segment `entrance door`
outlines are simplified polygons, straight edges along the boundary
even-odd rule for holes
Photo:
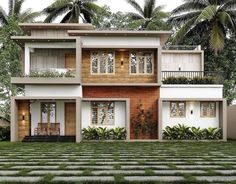
[[[65,57],[65,68],[73,70],[75,70],[76,66],[76,55],[74,54],[66,54]]]
[[[76,134],[76,104],[74,103],[65,103],[65,135],[70,135],[71,137],[71,135],[75,136]]]

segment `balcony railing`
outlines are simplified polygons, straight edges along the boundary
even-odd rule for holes
[[[164,50],[201,50],[201,46],[199,45],[166,45],[168,46],[164,46],[163,49]]]
[[[165,84],[223,84],[223,76],[221,72],[217,72],[201,71],[162,71],[162,82]]]

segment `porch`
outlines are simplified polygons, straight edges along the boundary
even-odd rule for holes
[[[64,142],[68,141],[79,142],[81,141],[80,113],[81,98],[77,97],[45,97],[41,98],[37,97],[17,97],[12,99],[12,103],[11,136],[11,141],[20,141],[24,140],[29,142],[37,140],[41,142],[60,141]]]

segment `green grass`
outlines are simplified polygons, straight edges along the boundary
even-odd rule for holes
[[[93,169],[89,166],[98,166],[102,167],[111,166],[110,170],[121,170],[122,166],[135,166],[136,164],[132,164],[128,162],[137,162],[138,166],[148,166],[148,168],[129,169],[132,170],[144,170],[144,174],[132,174],[128,173],[120,174],[114,174],[106,173],[98,175],[100,176],[113,176],[115,181],[113,182],[104,182],[94,181],[78,182],[77,183],[98,184],[102,183],[106,184],[117,183],[121,183],[160,184],[164,184],[169,182],[129,182],[124,180],[124,176],[173,176],[169,174],[157,174],[152,171],[157,170],[161,170],[153,167],[155,165],[163,165],[167,166],[166,170],[178,170],[176,166],[179,165],[195,165],[197,161],[191,157],[201,158],[200,162],[212,162],[212,165],[222,166],[221,170],[227,170],[236,169],[232,166],[236,165],[236,158],[230,156],[236,156],[236,141],[230,141],[228,142],[167,142],[163,143],[155,142],[132,142],[128,143],[124,142],[84,142],[79,144],[73,143],[20,143],[0,142],[0,157],[4,157],[4,159],[16,159],[24,165],[49,166],[48,162],[54,162],[49,165],[56,165],[60,167],[51,170],[81,170],[84,172],[77,176],[94,176],[92,171],[107,170],[100,168]],[[179,182],[171,182],[176,184],[199,183],[203,183],[195,180],[195,176],[236,176],[236,174],[230,174],[226,175],[222,174],[218,174],[211,168],[205,168],[206,173],[202,174],[184,174],[178,173],[174,176],[181,176],[186,180]],[[28,169],[24,168],[14,169],[14,160],[9,160],[10,164],[2,164],[3,161],[0,161],[0,170],[15,170],[20,171],[14,176],[30,176],[28,172],[35,170],[48,170],[46,169]],[[46,173],[38,183],[56,183],[51,180],[56,176]],[[228,164],[223,162],[218,164],[213,162],[231,157],[235,159],[235,164]],[[77,166],[82,165],[86,168],[76,169],[69,169],[70,164],[65,162],[73,162]],[[97,162],[106,162],[106,159],[111,159],[111,162],[123,162],[118,164],[100,164]],[[182,164],[170,163],[172,158],[182,162]],[[86,159],[86,164],[80,164],[80,162],[84,162],[82,158]],[[29,162],[31,158],[37,160],[33,163]],[[163,161],[161,164],[152,164],[152,162],[158,162]],[[67,183],[76,183],[76,182],[57,182],[62,184]],[[232,184],[236,184],[236,180],[235,182],[226,182]],[[44,159],[57,159],[53,161],[47,160]],[[70,176],[68,173],[62,176]]]

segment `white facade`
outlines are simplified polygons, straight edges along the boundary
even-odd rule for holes
[[[162,85],[160,89],[160,98],[167,99],[169,99],[174,98],[172,99],[180,98],[180,99],[184,98],[189,99],[187,98],[194,99],[210,99],[208,98],[214,99],[212,98],[221,99],[223,96],[223,85]]]
[[[51,97],[49,96],[56,97],[82,97],[82,87],[78,85],[25,85],[25,96],[30,96],[37,97],[35,96],[44,97]],[[59,78],[58,80],[60,80]]]
[[[158,37],[124,37],[126,36],[115,37],[109,36],[111,37],[103,36],[96,37],[94,36],[83,36],[82,39],[83,46],[95,46],[93,45],[100,46],[109,46],[113,45],[120,46],[151,46],[159,46],[160,44],[160,38]]]
[[[162,129],[164,130],[166,126],[168,126],[172,127],[179,124],[184,124],[190,127],[197,127],[204,128],[215,127],[219,127],[219,102],[216,102],[216,117],[210,118],[204,118],[200,116],[200,102],[195,101],[193,102],[186,102],[186,117],[182,118],[174,118],[170,116],[170,102],[163,102],[162,107],[163,107],[162,112]],[[191,110],[194,113],[192,114],[191,115]]]
[[[110,126],[104,125],[106,126],[99,125],[96,127],[105,127],[109,128],[122,127],[126,127],[126,103],[124,102],[115,102],[114,111],[115,120],[115,124],[114,126]],[[82,102],[82,111],[81,115],[82,123],[82,128],[83,128],[93,127],[96,126],[91,124],[92,120],[91,107],[91,102],[85,101],[86,102]]]

